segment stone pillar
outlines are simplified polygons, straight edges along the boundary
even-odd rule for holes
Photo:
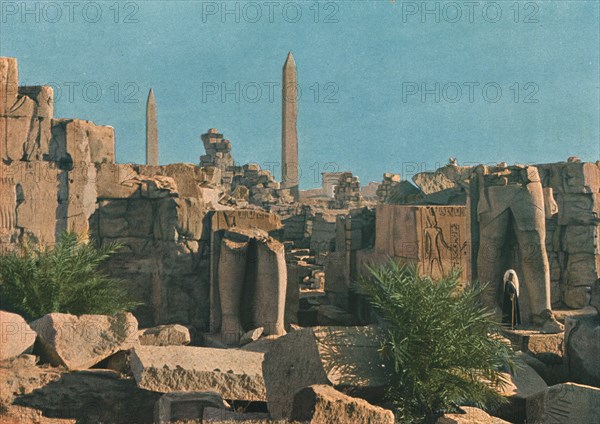
[[[146,165],[158,166],[158,137],[156,113],[156,103],[153,91],[154,90],[150,89],[147,100],[146,119]]]
[[[299,174],[298,151],[298,140],[296,123],[297,121],[297,103],[298,99],[296,69],[296,65],[291,51],[288,55],[283,67],[282,108],[282,181],[284,189],[289,189],[291,194],[295,200],[299,200]]]

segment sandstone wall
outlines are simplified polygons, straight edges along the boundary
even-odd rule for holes
[[[600,163],[563,162],[559,163],[538,165],[544,188],[551,188],[558,207],[558,213],[547,220],[547,234],[546,241],[551,270],[553,304],[563,303],[570,308],[580,308],[588,305],[590,300],[589,289],[592,283],[600,277],[600,250],[599,246],[600,214]]]
[[[463,277],[467,281],[470,277],[470,234],[467,217],[467,211],[465,206],[430,206],[378,205],[377,210],[376,227],[377,231],[375,249],[378,254],[388,255],[393,258],[416,262],[421,273],[436,278],[448,273],[453,268],[461,268]]]

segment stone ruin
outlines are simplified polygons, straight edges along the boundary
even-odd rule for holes
[[[358,176],[353,176],[351,172],[343,172],[339,177],[338,183],[334,189],[334,199],[330,206],[334,209],[348,209],[360,207],[362,201],[362,197],[360,189],[360,182]]]
[[[384,173],[382,182],[377,189],[376,194],[380,203],[385,203],[392,192],[393,188],[398,185],[401,181],[401,174]]]
[[[234,417],[231,405],[246,401],[258,408],[257,418],[273,417],[332,420],[332,407],[350,421],[393,422],[388,411],[365,402],[379,403],[383,376],[371,369],[378,357],[372,333],[373,314],[355,283],[367,265],[394,259],[417,263],[420,273],[436,278],[458,266],[465,282],[487,274],[481,260],[483,239],[494,237],[503,243],[494,251],[499,262],[490,275],[513,267],[526,288],[523,300],[525,321],[532,322],[532,297],[543,291],[543,302],[567,328],[567,333],[516,330],[505,334],[525,355],[528,383],[514,380],[516,390],[510,396],[513,410],[504,417],[516,422],[552,414],[552,399],[566,391],[576,405],[598,401],[597,389],[583,389],[569,380],[598,387],[597,346],[590,342],[598,333],[597,298],[600,263],[598,240],[600,205],[600,163],[583,163],[577,160],[524,167],[464,167],[454,161],[436,171],[419,173],[409,182],[398,174],[384,173],[382,182],[361,190],[358,177],[349,172],[323,174],[323,188],[293,193],[257,164],[236,165],[230,142],[214,127],[201,136],[205,151],[198,164],[143,165],[115,163],[113,128],[82,120],[54,118],[51,87],[18,87],[17,60],[0,57],[0,251],[12,250],[27,239],[51,246],[65,229],[85,234],[100,245],[119,241],[125,248],[108,262],[104,271],[125,281],[132,293],[144,303],[132,313],[110,318],[51,314],[33,323],[18,323],[30,333],[1,354],[19,369],[44,374],[28,380],[61,379],[61,385],[47,387],[22,399],[21,421],[38,419],[37,409],[50,416],[69,417],[58,401],[52,406],[42,399],[61,399],[68,393],[78,393],[75,416],[81,418],[91,395],[88,387],[112,393],[104,396],[88,422],[151,422],[154,404],[160,417]],[[509,190],[535,182],[537,209],[533,229],[523,227],[523,203],[511,203]],[[60,322],[76,328],[102,327],[97,340],[78,340],[86,348],[73,352],[74,341],[61,339]],[[73,371],[68,377],[57,371],[41,371],[25,357],[14,357],[32,351],[51,357],[50,363]],[[490,232],[480,215],[490,209],[506,215],[502,228]],[[354,374],[336,369],[335,360],[353,361],[363,356],[374,361],[356,366]],[[527,247],[538,247],[534,271],[527,271]],[[582,423],[592,415],[566,407]],[[99,372],[79,371],[94,365],[116,370]],[[536,236],[526,243],[516,231],[530,231]],[[2,315],[3,322],[18,322],[13,315]],[[129,375],[130,379],[120,379],[115,371]],[[531,276],[542,276],[536,287]],[[113,416],[117,404],[121,415]]]

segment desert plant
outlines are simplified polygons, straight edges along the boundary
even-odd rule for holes
[[[61,312],[75,314],[113,314],[120,311],[129,310],[138,305],[129,294],[121,280],[111,278],[99,271],[99,266],[122,247],[118,244],[111,244],[101,248],[97,248],[74,233],[64,232],[54,246],[42,247],[30,242],[23,242],[17,251],[6,253],[0,256],[0,309],[18,313],[28,320],[35,319],[52,312]]]
[[[369,268],[370,275],[360,282],[381,322],[386,336],[381,352],[392,367],[388,395],[400,422],[431,422],[443,412],[456,410],[460,405],[470,405],[486,409],[500,405],[505,400],[497,391],[506,381],[502,370],[514,370],[514,354],[511,348],[498,337],[493,336],[501,326],[493,320],[493,315],[480,306],[478,299],[483,288],[470,285],[464,288],[459,283],[460,272],[456,270],[436,281],[420,275],[416,266],[397,263],[391,260],[384,265]]]

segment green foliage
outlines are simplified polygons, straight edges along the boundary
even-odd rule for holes
[[[514,369],[514,353],[510,347],[494,335],[500,327],[489,312],[480,306],[478,299],[483,288],[470,285],[462,291],[459,282],[459,272],[455,271],[437,281],[419,275],[416,266],[399,264],[391,260],[386,265],[370,268],[370,278],[362,279],[361,284],[377,314],[383,322],[386,339],[381,351],[393,367],[388,395],[395,408],[400,422],[416,423],[433,421],[442,412],[455,410],[459,405],[471,405],[485,409],[498,406],[506,400],[495,390],[507,382],[501,370]]]
[[[114,314],[120,311],[129,310],[138,305],[130,296],[121,280],[110,278],[100,272],[98,267],[122,247],[116,243],[99,249],[81,239],[74,233],[65,232],[61,236],[58,243],[51,247],[39,247],[30,242],[23,243],[19,251],[7,253],[0,257],[0,309],[18,313],[28,320],[35,319],[52,312],[59,312],[75,314]]]

